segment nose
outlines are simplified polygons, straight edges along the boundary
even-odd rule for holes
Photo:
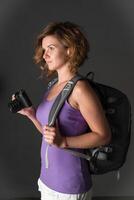
[[[43,53],[43,57],[45,60],[49,58],[50,56],[48,50],[45,50],[44,55]]]

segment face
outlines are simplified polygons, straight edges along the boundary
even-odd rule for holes
[[[67,48],[64,47],[59,41],[56,37],[52,36],[45,36],[47,37],[43,38],[42,43],[42,47],[44,51],[43,58],[47,64],[48,65],[48,69],[51,70],[57,70],[61,68],[62,67],[67,64]]]

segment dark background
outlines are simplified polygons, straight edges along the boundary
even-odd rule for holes
[[[21,88],[25,88],[35,106],[39,104],[46,87],[44,81],[39,78],[40,72],[38,67],[33,64],[34,42],[37,35],[50,21],[71,21],[82,26],[89,40],[91,47],[89,58],[82,67],[80,71],[83,75],[90,71],[94,71],[96,81],[112,86],[123,91],[128,97],[132,105],[132,114],[133,112],[133,102],[134,98],[133,91],[134,79],[133,81],[134,49],[134,1],[132,0],[85,0],[69,1],[61,0],[56,1],[48,0],[41,0],[37,1],[29,0],[1,0],[0,3],[0,112],[0,192],[0,198],[29,197],[40,197],[37,188],[37,181],[40,171],[40,152],[41,136],[31,122],[27,119],[17,114],[10,113],[7,105],[10,98],[13,93]],[[94,185],[93,192],[94,196],[134,196],[133,184],[134,186],[133,136],[132,134],[131,142],[126,163],[120,170],[121,178],[117,181],[117,172],[112,172],[104,175],[92,177]],[[132,131],[133,134],[133,126]]]

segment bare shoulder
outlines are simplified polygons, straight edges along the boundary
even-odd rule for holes
[[[75,100],[78,104],[80,103],[82,99],[88,99],[88,100],[92,98],[95,100],[98,99],[94,90],[90,84],[87,80],[79,80],[76,85],[73,92],[73,97],[74,95]]]
[[[91,90],[91,87],[88,81],[86,80],[79,80],[76,85],[75,88],[75,92],[79,93],[83,91],[84,88],[84,92],[86,89],[88,91],[90,88]]]
[[[86,105],[88,106],[91,101],[97,101],[97,97],[93,89],[90,84],[87,80],[79,80],[76,84],[71,95],[70,94],[69,100],[70,104],[75,108],[79,110],[80,110],[80,107],[83,106],[85,107]]]
[[[89,80],[84,79],[83,80],[79,80],[76,84],[73,90],[73,91],[68,99],[68,102],[75,108],[81,111],[81,113],[83,109],[86,110],[92,109],[90,108],[92,107],[97,108],[99,106],[100,108],[100,102],[94,90],[88,81]]]

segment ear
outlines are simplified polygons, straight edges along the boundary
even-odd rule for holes
[[[72,50],[73,49],[69,48],[67,50],[67,57],[69,60],[72,56]]]
[[[74,51],[75,51],[74,47],[69,47],[67,50],[67,54],[68,58],[70,58],[74,55]]]
[[[68,47],[67,51],[67,55],[70,56],[70,49]]]

